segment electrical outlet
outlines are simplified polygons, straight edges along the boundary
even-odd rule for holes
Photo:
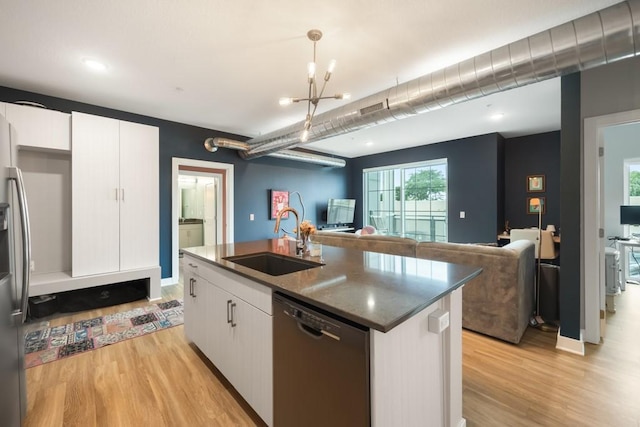
[[[463,219],[464,219],[466,215],[465,211],[460,211],[460,218]]]
[[[428,330],[433,333],[440,334],[449,327],[449,312],[441,309],[437,309],[428,316]]]
[[[252,221],[254,221],[255,218],[253,213],[252,212],[249,216],[249,220]]]

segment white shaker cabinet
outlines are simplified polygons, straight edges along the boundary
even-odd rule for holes
[[[210,296],[212,285],[198,275],[196,271],[197,265],[192,261],[188,261],[184,257],[182,261],[183,267],[184,307],[184,331],[186,336],[199,347],[201,351],[210,358],[210,331],[210,315],[211,311],[210,302]]]
[[[109,273],[159,265],[158,148],[158,128],[75,112],[72,116],[72,277]]]
[[[269,425],[273,425],[273,380],[271,290],[265,286],[197,260],[185,253],[183,260],[184,271],[185,305],[185,333],[214,364],[263,420]],[[190,277],[195,277],[195,299],[192,295],[192,289]]]
[[[70,151],[70,116],[69,114],[37,107],[12,104],[6,104],[6,118],[13,126],[18,134],[18,147],[25,148],[66,151]]]

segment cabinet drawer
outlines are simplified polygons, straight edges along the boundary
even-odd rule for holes
[[[188,257],[188,263],[196,265],[195,273],[215,285],[250,304],[267,314],[272,315],[272,310],[271,303],[272,293],[270,288],[253,281],[204,262],[196,261],[192,258]]]

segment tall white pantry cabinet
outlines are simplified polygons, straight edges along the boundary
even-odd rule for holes
[[[109,273],[158,266],[159,262],[159,168],[158,149],[159,131],[156,127],[74,112],[72,116],[72,248],[72,277]]]
[[[159,128],[79,113],[68,114],[43,108],[0,102],[0,112],[12,125],[12,139],[18,148],[18,166],[22,169],[30,212],[32,243],[32,273],[29,294],[34,296],[142,279],[148,282],[148,298],[152,300],[161,298],[159,255]]]

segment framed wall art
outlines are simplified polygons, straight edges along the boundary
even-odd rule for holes
[[[527,192],[545,192],[545,175],[531,175],[527,177]]]
[[[289,191],[275,190],[271,189],[270,192],[270,219],[276,219],[278,212],[289,205]],[[281,218],[284,219],[288,218],[289,212],[285,212]]]
[[[546,198],[544,197],[531,197],[527,198],[527,214],[536,214],[536,216],[539,212],[539,209],[542,209],[542,214],[546,214]],[[540,201],[540,205],[536,204],[532,204],[532,199],[539,199]]]

